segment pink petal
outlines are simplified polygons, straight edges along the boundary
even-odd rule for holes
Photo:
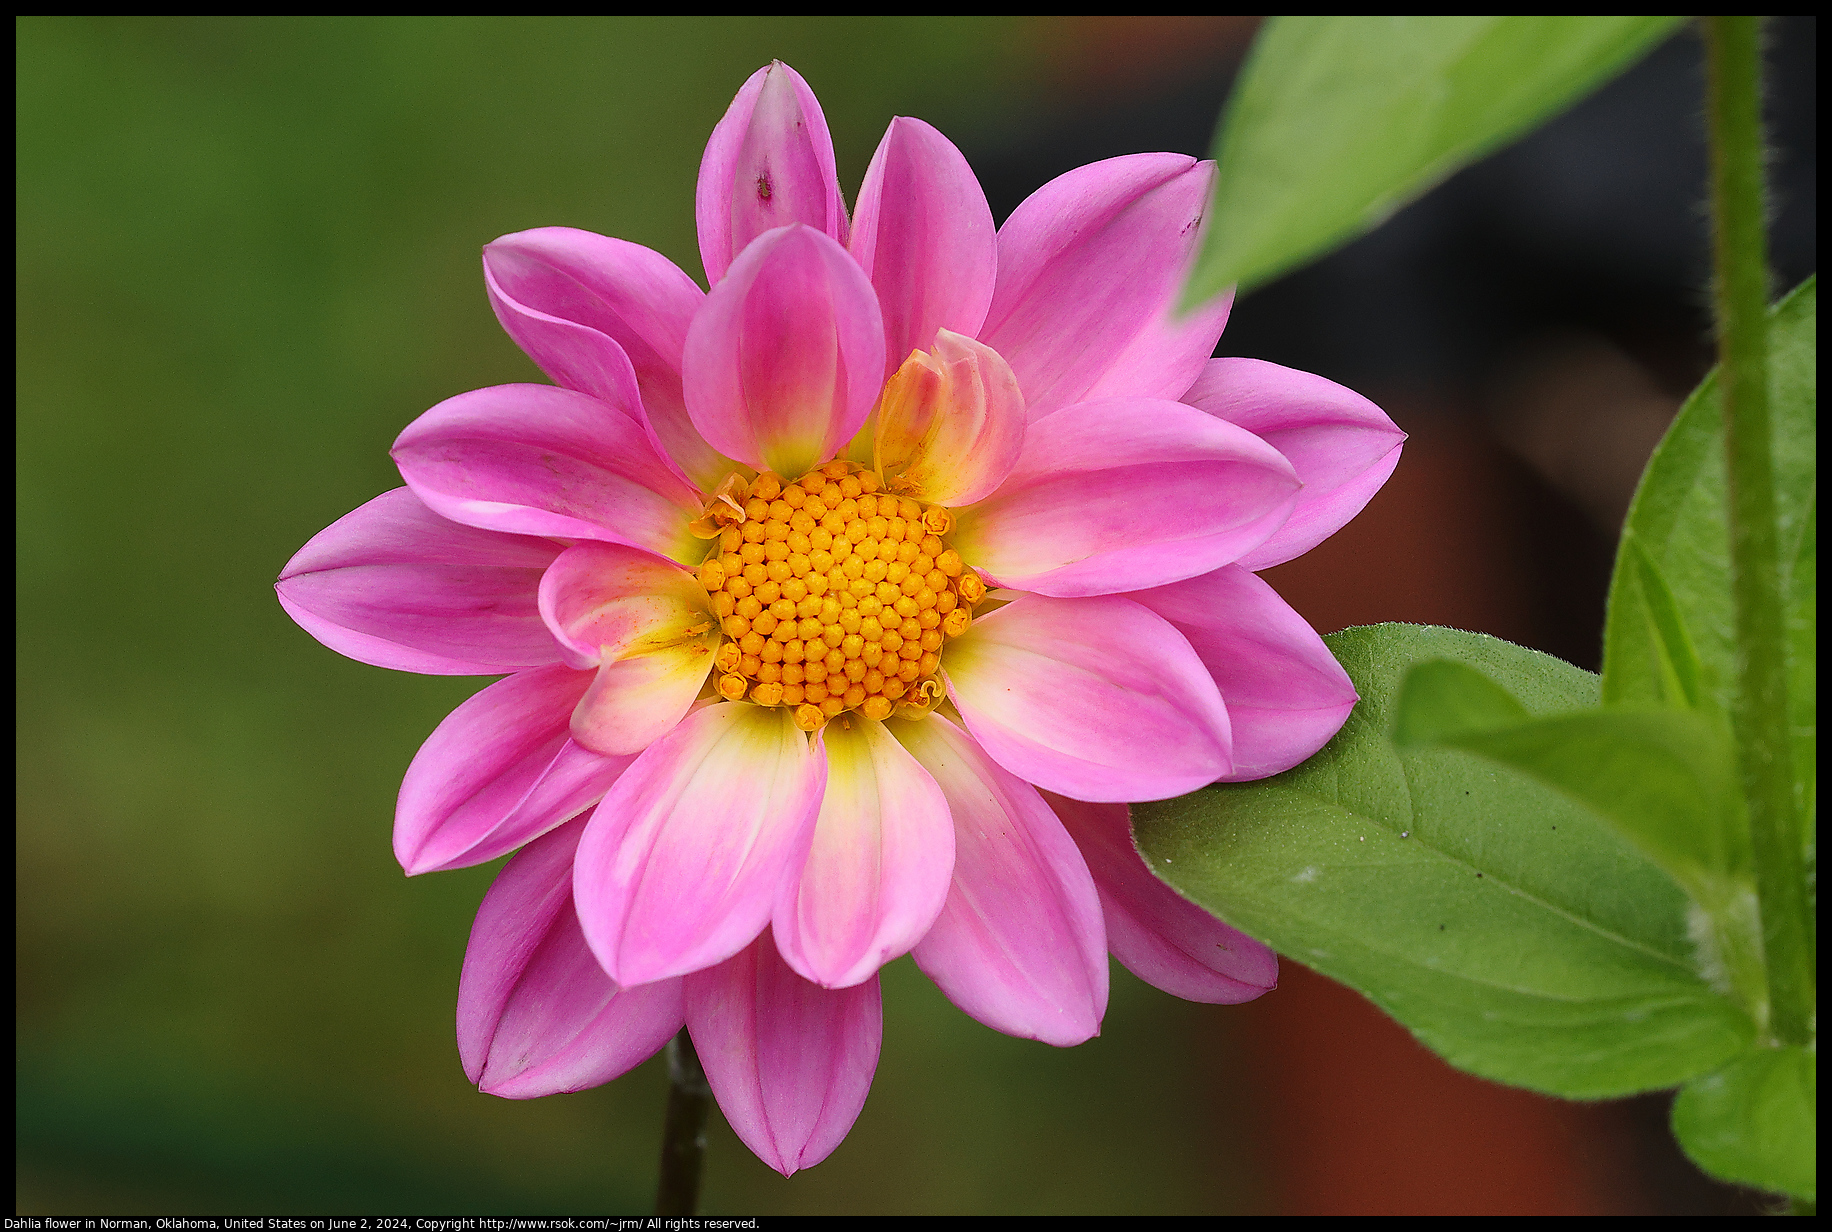
[[[781,960],[767,933],[725,963],[685,978],[687,1023],[710,1086],[730,1127],[763,1161],[786,1176],[822,1161],[840,1144],[862,1110],[878,1060],[883,1031],[879,979],[831,991],[803,980]]]
[[[572,667],[597,667],[597,676],[573,715],[572,732],[581,745],[606,755],[637,754],[676,725],[696,699],[710,670],[722,635],[706,594],[694,574],[660,558],[623,545],[588,542],[567,549],[541,579],[540,610]]]
[[[1023,399],[1011,370],[997,353],[970,338],[942,329],[937,336],[933,354],[914,352],[887,384],[880,400],[874,444],[874,466],[896,491],[946,506],[964,505],[992,495],[1007,478],[1021,456],[1026,431]]]
[[[468,525],[505,532],[624,543],[684,561],[703,558],[706,544],[687,531],[688,523],[702,514],[702,497],[657,453],[637,419],[583,394],[543,385],[505,385],[473,391],[442,402],[416,419],[397,439],[392,454],[410,488],[437,514]]]
[[[467,948],[458,994],[458,1045],[467,1076],[489,1094],[518,1099],[586,1089],[613,1080],[657,1051],[685,1022],[680,980],[621,990],[601,971],[586,945],[572,907],[571,864],[585,821],[581,819],[534,841],[503,868],[480,906]]]
[[[1113,803],[1088,803],[1046,794],[1046,799],[1077,844],[1093,876],[1103,908],[1108,946],[1115,957],[1138,978],[1186,1000],[1230,1005],[1253,999],[1277,985],[1277,958],[1269,948],[1226,925],[1154,876],[1133,843],[1127,806]]]
[[[1179,403],[1144,399],[1116,399],[1067,407],[1042,421],[1032,419],[1017,466],[993,496],[961,512],[953,543],[962,556],[1004,587],[1064,597],[1123,592],[1207,573],[1258,546],[1286,520],[1298,494],[1298,481],[1290,465],[1274,448],[1248,432]]]
[[[957,148],[929,124],[917,119],[894,117],[867,170],[857,203],[849,250],[872,281],[885,317],[887,374],[914,350],[930,350],[939,328],[970,337],[978,333],[991,303],[998,262],[997,238],[991,212],[977,178]]]
[[[1217,780],[1231,769],[1229,715],[1210,675],[1182,635],[1167,622],[1126,597],[1112,596],[1067,600],[1027,595],[978,619],[964,635],[950,643],[941,663],[949,694],[979,744],[1007,770],[1043,788],[1080,799],[1107,801],[1157,800],[1183,794]]]
[[[490,675],[559,661],[559,649],[540,622],[534,599],[541,572],[561,550],[548,540],[501,534],[461,525],[432,513],[406,488],[381,494],[313,537],[288,563],[275,587],[283,608],[310,634],[337,652],[370,665],[440,675]]]
[[[799,878],[786,882],[773,914],[773,932],[784,959],[803,977],[829,988],[848,987],[873,977],[880,966],[910,950],[932,924],[948,893],[954,854],[954,834],[946,801],[932,778],[878,722],[842,715],[823,729],[829,771],[811,849]]]
[[[710,286],[719,283],[738,254],[758,235],[789,224],[804,223],[843,245],[847,239],[846,210],[838,183],[831,138],[818,101],[804,79],[789,66],[775,60],[746,81],[713,132],[703,156],[696,195],[696,212],[701,253]]]
[[[604,338],[624,352],[640,391],[640,403],[618,403],[627,412],[646,418],[660,444],[694,482],[709,492],[733,467],[701,439],[686,415],[681,378],[682,354],[690,321],[704,299],[704,292],[666,257],[640,245],[571,228],[549,227],[507,235],[485,246],[483,260],[491,302],[506,330],[559,384],[603,398],[608,391],[621,391],[621,364],[600,358]],[[608,384],[600,384],[596,369],[608,366],[619,370]]]
[[[1227,707],[1233,733],[1233,767],[1223,781],[1245,781],[1279,773],[1311,757],[1337,733],[1359,698],[1351,681],[1313,628],[1260,578],[1236,564],[1193,579],[1127,595],[1169,621],[1185,637],[1214,678]]]
[[[433,731],[408,768],[399,793],[394,834],[394,852],[408,875],[485,863],[554,828],[596,803],[634,758],[599,756],[571,741],[568,731],[569,716],[594,677],[559,666],[525,671],[492,684],[460,705]]]
[[[1049,182],[1016,208],[1000,231],[997,289],[979,337],[1007,358],[1017,374],[1034,421],[1064,406],[1097,397],[1127,396],[1178,399],[1198,376],[1224,326],[1230,299],[1224,296],[1182,319],[1175,316],[1176,301],[1199,240],[1199,225],[1213,183],[1214,165],[1176,154],[1154,153],[1115,158],[1081,167]]]
[[[1289,521],[1264,543],[1244,555],[1238,563],[1255,573],[1301,555],[1336,531],[1362,509],[1384,483],[1398,461],[1405,435],[1372,401],[1324,378],[1254,359],[1226,358],[1211,360],[1182,401],[1242,427],[1269,442],[1289,459],[1304,487]]]
[[[499,321],[514,341],[560,386],[587,394],[623,413],[634,415],[642,404],[634,367],[621,346],[602,331],[559,316],[543,312],[505,292],[492,270],[489,250],[486,246],[484,268],[487,294]]]
[[[965,1013],[998,1031],[1059,1046],[1072,1046],[1098,1034],[1108,995],[1106,944],[1099,900],[1087,867],[1068,834],[1035,789],[997,765],[969,735],[938,714],[913,722],[892,721],[891,730],[942,787],[957,833],[953,884],[941,913],[913,953],[918,964]]]
[[[637,985],[681,975],[719,963],[750,943],[765,926],[782,883],[805,864],[826,776],[826,760],[794,725],[788,709],[719,702],[699,709],[642,754],[613,787],[581,843],[575,869],[575,897],[585,934],[604,969],[620,984]]]
[[[694,425],[712,446],[748,465],[793,478],[834,456],[853,436],[870,413],[881,384],[884,360],[882,322],[874,291],[853,259],[826,234],[798,225],[767,233],[743,251],[695,318],[687,339],[685,396]]]

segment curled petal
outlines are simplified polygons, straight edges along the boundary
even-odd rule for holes
[[[693,573],[656,556],[623,545],[589,542],[575,545],[561,553],[541,579],[540,611],[571,666],[581,669],[703,634],[714,619],[706,593]]]
[[[819,103],[804,79],[789,66],[775,60],[746,81],[714,130],[703,155],[696,194],[696,210],[700,247],[709,285],[718,284],[738,254],[757,236],[788,224],[804,223],[843,245],[848,238],[846,212],[837,177],[831,139]]]
[[[882,1034],[881,994],[878,978],[833,991],[805,981],[782,961],[767,932],[727,962],[685,977],[686,1021],[710,1086],[730,1127],[763,1161],[786,1176],[822,1161],[840,1144],[863,1107],[878,1060]]]
[[[561,550],[546,540],[479,530],[435,515],[406,488],[376,497],[314,536],[286,565],[275,588],[283,608],[310,634],[335,651],[370,665],[440,675],[490,675],[558,662],[559,649],[540,621],[534,599],[541,572]]]
[[[979,744],[1006,769],[1031,783],[1079,799],[1103,801],[1157,800],[1185,794],[1230,772],[1230,717],[1210,675],[1182,635],[1167,622],[1126,597],[1112,596],[1065,600],[1027,594],[982,618],[950,645],[942,664],[950,696]]]
[[[787,709],[718,702],[697,710],[641,755],[607,795],[580,845],[575,867],[575,899],[586,937],[607,973],[624,986],[666,979],[717,964],[748,945],[764,927],[783,881],[804,865],[826,775],[825,757],[795,726]]]
[[[621,346],[606,334],[592,327],[536,309],[505,292],[494,274],[486,247],[484,270],[487,294],[505,332],[560,386],[586,394],[631,417],[639,414],[642,402],[634,367]]]
[[[404,777],[397,804],[393,849],[408,874],[472,866],[495,858],[562,824],[597,802],[633,759],[597,755],[570,740],[568,718],[594,677],[560,666],[522,672],[492,684],[460,705],[438,726],[416,755]]]
[[[1092,874],[1103,907],[1108,948],[1126,968],[1145,982],[1187,1000],[1228,1005],[1251,1000],[1277,985],[1277,958],[1267,947],[1228,926],[1154,876],[1133,844],[1127,806],[1115,803],[1087,803],[1053,795],[1045,797],[1078,846]]]
[[[953,865],[954,835],[947,803],[933,779],[878,722],[842,716],[823,729],[829,772],[810,851],[799,877],[785,883],[773,916],[773,930],[783,958],[805,978],[829,988],[848,987],[872,977],[883,964],[910,950],[931,925],[947,894]]]
[[[1253,780],[1281,772],[1311,757],[1339,731],[1359,697],[1350,679],[1312,627],[1263,580],[1236,564],[1194,579],[1127,595],[1169,621],[1187,640],[1214,678],[1227,707],[1233,733],[1233,766],[1224,781]]]
[[[894,491],[946,506],[966,505],[993,494],[1016,466],[1026,437],[1023,399],[1009,367],[996,352],[973,340],[944,329],[938,333],[933,353],[914,352],[887,384],[878,407],[874,464]]]
[[[919,721],[888,723],[897,738],[931,774],[946,798],[956,831],[954,880],[942,912],[913,952],[917,963],[964,1012],[999,1031],[1060,1046],[1072,1046],[1098,1034],[1108,995],[1105,933],[1096,888],[1077,847],[1035,789],[996,764],[968,734],[937,713]]]
[[[1023,388],[1032,422],[1065,406],[1092,398],[1122,396],[1176,399],[1194,382],[1214,348],[1226,319],[1231,297],[1222,297],[1181,318],[1175,314],[1177,295],[1197,249],[1200,222],[1213,183],[1214,165],[1176,154],[1152,153],[1111,159],[1078,168],[1046,184],[1015,209],[1000,231],[998,284],[980,338],[1008,358]]]
[[[953,544],[992,579],[1007,587],[1062,597],[1125,592],[1209,572],[1261,544],[1289,516],[1299,489],[1292,467],[1274,448],[1243,429],[1179,403],[1142,399],[1117,399],[1074,405],[1028,427],[1016,467],[993,496],[961,512]]]
[[[709,673],[721,636],[706,593],[692,573],[658,557],[622,545],[588,542],[567,549],[541,579],[540,610],[572,667],[598,669],[593,684],[581,700],[572,720],[573,737],[590,750],[609,755],[638,753],[675,726],[688,711]]]
[[[1372,401],[1321,377],[1255,359],[1225,358],[1210,361],[1182,401],[1248,430],[1278,449],[1291,463],[1304,486],[1290,519],[1262,544],[1240,557],[1242,567],[1256,572],[1291,559],[1317,545],[1356,515],[1382,486],[1398,462],[1405,435]]]
[[[964,156],[940,132],[921,120],[898,116],[893,119],[868,168],[860,190],[849,249],[876,289],[884,316],[887,364],[895,364],[913,350],[927,350],[935,344],[938,328],[971,337],[979,332],[992,298],[998,260],[996,229],[984,193]]]
[[[749,466],[795,477],[837,454],[869,416],[880,386],[884,362],[882,322],[874,291],[854,260],[826,234],[798,225],[767,233],[744,250],[694,319],[686,344],[686,403],[694,425],[712,446]]]
[[[503,868],[479,908],[466,953],[458,991],[458,1044],[467,1077],[487,1093],[513,1099],[589,1089],[618,1077],[657,1051],[684,1023],[681,982],[676,980],[622,990],[601,971],[583,939],[572,904],[571,864],[585,822],[581,818],[533,842]]]
[[[436,513],[467,525],[514,533],[623,543],[683,561],[703,557],[706,545],[686,529],[702,513],[700,493],[679,477],[653,446],[637,417],[619,412],[586,395],[548,385],[501,385],[458,395],[426,411],[397,438],[392,454],[410,488]]]
[[[686,416],[681,377],[682,354],[689,323],[705,296],[693,280],[664,256],[640,245],[571,228],[549,227],[505,235],[485,247],[483,256],[486,284],[494,310],[507,332],[558,384],[593,395],[646,422],[660,446],[703,490],[710,490],[732,465],[702,440]],[[628,398],[625,382],[632,375],[640,397]]]

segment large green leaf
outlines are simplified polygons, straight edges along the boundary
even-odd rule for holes
[[[1430,627],[1383,625],[1344,631],[1327,639],[1364,699],[1336,738],[1316,757],[1288,773],[1255,783],[1218,785],[1177,800],[1133,806],[1136,836],[1153,870],[1208,910],[1286,954],[1363,992],[1453,1064],[1490,1078],[1571,1097],[1602,1097],[1674,1084],[1724,1065],[1746,1046],[1753,1030],[1746,1016],[1696,975],[1685,897],[1669,878],[1587,809],[1530,778],[1454,750],[1401,750],[1389,738],[1400,681],[1414,664],[1446,659],[1481,672],[1534,717],[1595,706],[1598,679],[1556,659],[1478,634]]]
[[[1438,746],[1465,750],[1528,775],[1591,808],[1701,900],[1715,897],[1695,887],[1753,871],[1729,730],[1701,714],[1675,709],[1593,709],[1533,718],[1487,677],[1462,664],[1436,661],[1415,666],[1402,683],[1393,738],[1401,748]]]
[[[1434,660],[1411,668],[1400,689],[1393,740],[1401,748],[1439,747],[1463,750],[1528,776],[1586,807],[1668,873],[1703,911],[1694,920],[1695,966],[1738,999],[1758,1024],[1766,1021],[1768,996],[1747,820],[1737,781],[1733,740],[1721,714],[1674,708],[1593,708],[1535,718],[1491,679],[1463,664]]]
[[[1262,31],[1226,109],[1216,148],[1220,174],[1205,244],[1186,292],[1186,302],[1200,302],[1236,282],[1246,290],[1380,223],[1392,212],[1465,165],[1529,130],[1631,64],[1675,28],[1681,18],[1654,16],[1326,16],[1273,18]]]
[[[1705,1170],[1727,1180],[1787,1194],[1808,1202],[1816,1202],[1816,1052],[1808,1047],[1757,1048],[1724,1068],[1688,1084],[1675,1102],[1672,1116],[1674,1133],[1688,1154]]]
[[[1735,615],[1731,584],[1721,399],[1715,371],[1694,391],[1650,460],[1630,509],[1612,583],[1606,627],[1603,696],[1608,705],[1671,705],[1675,703],[1666,665],[1676,646],[1694,658],[1701,705],[1728,714],[1735,681]],[[1812,816],[1816,786],[1814,747],[1816,732],[1816,571],[1816,280],[1809,279],[1774,308],[1770,335],[1770,401],[1773,431],[1775,488],[1785,611],[1789,632],[1788,701],[1793,759],[1804,817]]]

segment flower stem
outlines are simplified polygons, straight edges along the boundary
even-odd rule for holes
[[[1716,314],[1725,423],[1738,681],[1735,715],[1742,785],[1748,805],[1769,989],[1770,1032],[1775,1042],[1806,1045],[1811,1039],[1814,974],[1804,886],[1804,864],[1787,725],[1787,685],[1768,391],[1768,282],[1761,104],[1760,17],[1714,16],[1704,18],[1708,68],[1707,102],[1710,142]]]
[[[655,1209],[656,1216],[690,1216],[696,1213],[706,1141],[706,1126],[711,1103],[711,1091],[687,1030],[684,1026],[666,1047],[670,1084],[664,1123],[661,1161]]]

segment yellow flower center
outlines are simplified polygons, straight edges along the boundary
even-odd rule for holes
[[[792,708],[797,726],[812,732],[847,709],[874,720],[920,716],[933,707],[945,691],[936,676],[946,640],[966,632],[986,586],[945,542],[954,520],[947,510],[886,492],[877,472],[837,459],[787,485],[769,472],[758,476],[744,493],[728,481],[707,508],[706,527],[718,526],[718,540],[698,572],[726,636],[716,655],[716,689],[725,699]]]

